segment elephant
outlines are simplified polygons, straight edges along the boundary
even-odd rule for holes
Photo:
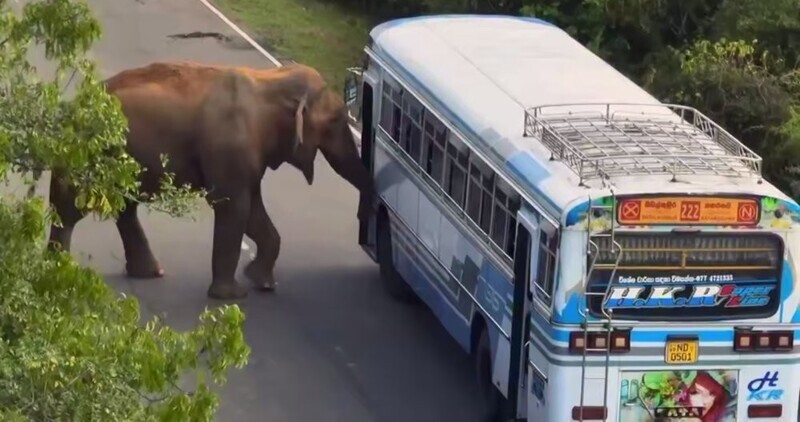
[[[293,64],[278,68],[260,69],[183,61],[152,63],[143,67],[126,69],[103,81],[106,90],[118,99],[128,123],[125,149],[142,167],[139,191],[146,194],[156,193],[165,170],[173,174],[175,183],[207,191],[206,199],[214,212],[212,260],[212,280],[206,294],[209,298],[225,300],[247,297],[247,290],[235,278],[244,234],[256,242],[256,257],[246,265],[244,273],[258,288],[269,291],[275,288],[273,271],[280,249],[280,236],[264,207],[260,185],[267,168],[276,170],[285,162],[301,171],[310,186],[314,181],[314,159],[319,150],[337,174],[360,192],[358,219],[369,218],[374,191],[373,181],[357,150],[342,97],[328,86],[318,71],[307,65]],[[137,215],[137,201],[128,201],[115,222],[124,247],[127,275],[134,278],[161,278],[164,272],[152,251]],[[84,215],[75,205],[75,190],[66,182],[64,170],[52,169],[49,199],[61,221],[51,225],[49,247],[69,251],[73,229]],[[168,154],[167,168],[162,167],[161,154]]]

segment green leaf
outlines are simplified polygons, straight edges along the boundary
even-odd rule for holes
[[[221,384],[232,366],[243,367],[250,351],[244,341],[241,311],[235,307],[208,311],[216,321],[201,315],[197,327],[184,333],[171,330],[159,321],[141,322],[138,302],[111,289],[97,272],[79,265],[70,254],[47,250],[44,240],[49,223],[59,221],[40,195],[17,199],[6,195],[0,199],[0,310],[0,421],[42,420],[63,421],[83,420],[136,421],[177,420],[213,420],[218,398],[204,382],[179,383],[196,371],[213,372],[212,381]],[[32,186],[45,170],[58,171],[76,195],[75,206],[84,211],[97,213],[102,219],[117,216],[128,201],[138,198],[140,167],[125,151],[126,120],[116,99],[105,92],[94,63],[84,56],[102,32],[87,3],[76,0],[34,0],[27,3],[19,16],[9,10],[7,2],[0,2],[0,174],[10,170],[21,174],[26,185]],[[171,212],[191,212],[194,200],[203,194],[172,185],[173,175],[166,174],[157,206]],[[27,60],[31,48],[41,48],[57,67],[55,79],[43,78]],[[64,87],[72,79],[81,82],[72,84],[73,93],[67,98]]]

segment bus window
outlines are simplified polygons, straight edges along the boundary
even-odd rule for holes
[[[424,121],[423,149],[425,152],[425,171],[435,180],[438,185],[443,186],[443,176],[445,156],[447,129],[437,118],[430,113],[425,113]]]
[[[493,242],[503,248],[508,232],[508,220],[507,199],[506,195],[502,190],[495,188],[494,208],[490,236]]]
[[[391,102],[392,106],[392,121],[390,134],[392,138],[396,142],[400,143],[400,134],[402,114],[401,102],[403,93],[402,89],[393,89],[392,92]]]
[[[402,89],[391,84],[388,75],[384,79],[382,91],[381,117],[379,124],[389,135],[393,141],[398,142],[400,141],[401,105]]]
[[[603,309],[614,309],[614,317],[619,319],[658,320],[719,318],[735,319],[767,317],[774,314],[781,305],[780,281],[784,270],[784,240],[779,234],[766,232],[729,232],[683,233],[679,236],[666,232],[617,233],[614,238],[622,250],[621,255],[609,253],[611,243],[609,238],[596,238],[599,254],[587,282],[589,292],[609,292],[612,296],[624,291],[630,293],[631,279],[642,278],[650,281],[633,286],[639,291],[633,296],[648,298],[666,281],[669,285],[673,304],[699,300],[699,288],[690,285],[701,286],[719,297],[704,306],[680,306],[680,314],[674,313],[678,306],[633,306],[618,300],[605,302],[603,295],[587,298],[589,311],[594,316],[603,316]],[[719,299],[727,296],[713,290],[725,289],[743,289],[741,302],[730,303]],[[738,283],[755,283],[748,287],[735,287]],[[752,296],[747,296],[746,289],[756,289]],[[743,304],[752,297],[751,302]]]
[[[463,208],[465,204],[466,194],[466,188],[467,170],[469,163],[469,149],[451,133],[449,133],[446,152],[445,179],[446,187],[446,191],[452,200],[456,203],[458,207]]]
[[[535,281],[539,291],[539,295],[542,300],[549,304],[552,296],[552,291],[554,286],[555,270],[557,253],[558,237],[558,230],[547,231],[543,226],[540,232],[540,238],[537,264],[536,277]]]
[[[416,163],[421,164],[422,121],[423,107],[412,95],[406,92],[402,99],[403,105],[401,144],[406,151]]]
[[[495,184],[494,183],[495,176],[493,172],[483,173],[482,188],[482,201],[480,223],[480,227],[487,235],[490,233],[491,225],[493,198]]]
[[[501,179],[497,179],[495,182],[491,231],[489,234],[492,240],[509,258],[513,258],[514,246],[514,238],[516,234],[516,220],[515,216],[519,206],[519,200],[518,196],[514,194],[512,189]]]
[[[469,161],[469,176],[467,184],[467,188],[466,209],[467,215],[487,233],[489,232],[488,227],[483,228],[489,219],[491,210],[492,180],[493,174],[487,169],[476,158]],[[485,206],[489,206],[486,218],[482,218],[482,214],[486,210]],[[488,194],[485,188],[488,183],[489,189]],[[486,179],[489,179],[487,183]]]
[[[513,195],[508,199],[509,219],[508,227],[509,233],[506,242],[503,246],[505,251],[509,257],[513,257],[516,249],[516,242],[517,230],[516,232],[517,221],[516,217],[517,213],[520,208],[520,199],[518,195]]]
[[[380,118],[379,123],[380,127],[384,129],[387,133],[391,133],[392,115],[392,105],[391,101],[392,93],[392,86],[385,80],[382,85],[382,102]]]

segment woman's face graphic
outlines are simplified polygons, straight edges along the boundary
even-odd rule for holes
[[[715,399],[715,395],[707,388],[701,384],[697,383],[694,387],[689,397],[691,405],[695,407],[701,407],[704,409],[703,414],[704,415],[709,411],[714,404]]]

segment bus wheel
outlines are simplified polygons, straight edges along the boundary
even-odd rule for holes
[[[379,214],[378,225],[378,258],[381,277],[383,286],[391,296],[403,302],[410,303],[416,302],[417,297],[413,290],[402,278],[394,266],[393,261],[390,224],[389,217],[383,212]]]
[[[485,327],[481,332],[477,346],[475,355],[475,362],[479,392],[479,397],[480,421],[485,422],[506,422],[505,410],[506,400],[502,394],[492,382],[492,363],[488,332]]]

